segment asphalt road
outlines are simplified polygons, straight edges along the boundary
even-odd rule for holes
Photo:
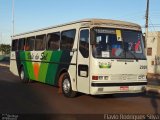
[[[58,93],[58,88],[40,83],[35,82],[33,83],[25,84],[20,81],[18,77],[12,75],[7,67],[1,67],[0,65],[0,113],[19,114],[109,114],[107,113],[114,114],[152,114],[159,113],[160,115],[160,96],[156,94],[150,93],[146,95],[134,94],[119,94],[112,96],[108,95],[102,96],[104,97],[93,96],[82,94],[75,98],[67,98],[63,96],[64,95]]]

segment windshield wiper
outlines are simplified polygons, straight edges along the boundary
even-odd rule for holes
[[[135,54],[130,51],[126,51],[129,53],[133,56],[136,61],[138,61],[138,59]]]

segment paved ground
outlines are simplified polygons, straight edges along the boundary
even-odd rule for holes
[[[47,85],[39,83],[31,83],[27,84],[21,83],[21,82],[18,77],[15,76],[10,73],[8,68],[0,66],[0,113],[19,114],[74,114],[104,114],[108,113],[115,114],[113,113],[122,114],[152,114],[159,113],[160,115],[160,97],[158,94],[154,93],[149,93],[148,95],[132,94],[120,94],[112,96],[108,95],[101,97],[99,97],[81,94],[76,98],[69,99],[71,98],[66,98],[62,95],[57,93],[58,89],[52,86]]]
[[[0,66],[9,67],[9,63],[10,65],[9,61],[0,61]]]

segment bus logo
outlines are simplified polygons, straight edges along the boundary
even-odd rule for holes
[[[109,62],[107,63],[99,62],[99,68],[111,68],[111,63]]]

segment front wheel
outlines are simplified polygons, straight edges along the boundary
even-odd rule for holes
[[[24,83],[28,83],[29,81],[29,80],[26,75],[23,67],[22,67],[20,71],[20,80]]]
[[[62,83],[61,88],[64,95],[65,96],[71,98],[76,97],[77,93],[78,92],[73,91],[72,88],[70,78],[68,73],[64,73],[60,76],[62,77],[62,81],[61,85]]]

